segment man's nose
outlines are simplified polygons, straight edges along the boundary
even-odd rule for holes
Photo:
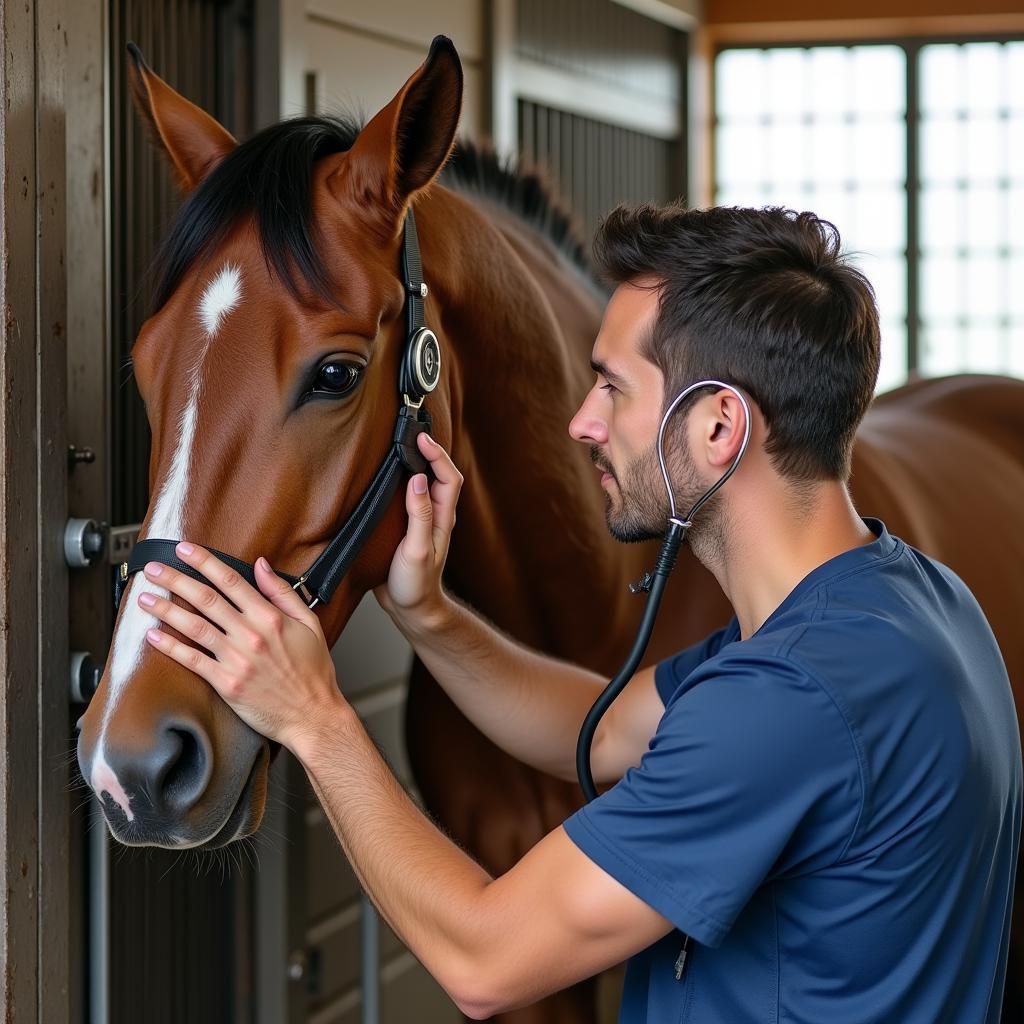
[[[571,437],[581,443],[602,445],[606,443],[608,438],[608,431],[606,422],[591,407],[590,396],[588,396],[571,420],[568,428]]]

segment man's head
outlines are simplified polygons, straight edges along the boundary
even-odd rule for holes
[[[756,405],[755,416],[763,426],[763,449],[771,469],[797,493],[820,482],[848,480],[854,433],[872,398],[879,365],[879,321],[871,285],[840,254],[840,240],[835,227],[811,214],[777,208],[689,210],[676,206],[617,208],[603,221],[594,243],[597,267],[615,287],[592,355],[597,381],[570,425],[571,436],[590,445],[597,465],[611,474],[603,479],[608,495],[609,526],[619,539],[636,540],[662,535],[667,507],[654,446],[662,412],[677,393],[698,379],[720,379],[740,387]],[[727,467],[743,427],[737,402],[728,392],[695,394],[676,414],[666,446],[678,506],[683,513]],[[686,435],[688,411],[704,402],[719,421],[714,436]],[[713,528],[721,502],[705,506],[690,538]]]

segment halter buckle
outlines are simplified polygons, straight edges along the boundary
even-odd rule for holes
[[[293,591],[297,591],[302,599],[309,609],[313,609],[319,601],[319,597],[313,594],[306,585],[307,575],[303,575],[292,586]]]
[[[418,400],[414,401],[406,394],[403,393],[403,400],[406,407],[411,410],[417,412],[419,411],[424,401],[424,397],[420,397]]]

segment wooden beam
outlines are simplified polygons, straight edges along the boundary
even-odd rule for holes
[[[679,100],[674,97],[666,98],[626,91],[618,86],[591,79],[521,56],[513,64],[514,88],[517,96],[544,105],[663,139],[673,140],[679,136],[682,126]]]
[[[36,229],[37,225],[35,35],[35,0],[0,0],[0,22],[5,52],[0,77],[0,307],[3,311],[3,345],[0,351],[0,623],[0,981],[5,1022],[38,1021],[38,842],[37,819],[38,755],[38,610],[36,596],[39,571],[37,425]]]
[[[706,0],[705,19],[709,25],[774,22],[827,22],[833,20],[917,19],[968,18],[978,16],[1016,15],[1021,13],[1019,0],[953,0],[832,0],[826,5],[817,0],[775,0],[770,5],[758,0]]]
[[[38,620],[37,635],[38,724],[36,733],[38,850],[37,917],[38,1020],[63,1024],[71,1020],[69,985],[71,947],[69,924],[70,888],[69,851],[70,816],[68,746],[72,736],[68,694],[68,570],[63,553],[63,533],[67,517],[67,390],[65,70],[70,40],[63,19],[66,0],[36,0],[36,139],[37,381],[36,437],[38,486],[38,571],[36,575]]]
[[[706,24],[704,31],[711,46],[716,49],[731,45],[800,45],[881,41],[894,39],[961,38],[1007,35],[1024,33],[1024,11],[1018,13],[914,16],[892,15],[874,18],[859,17],[797,20],[756,20],[748,22],[719,22]]]

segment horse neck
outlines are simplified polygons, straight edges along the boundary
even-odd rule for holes
[[[592,287],[545,241],[506,212],[494,209],[489,217],[466,198],[439,188],[417,210],[427,278],[439,303],[451,384],[452,456],[465,477],[446,575],[450,589],[518,638],[547,650],[601,666],[618,656],[619,620],[632,622],[637,608],[625,602],[625,583],[648,557],[647,549],[617,544],[608,535],[602,494],[587,448],[568,437],[568,423],[589,386],[589,352],[600,321],[600,304]]]

